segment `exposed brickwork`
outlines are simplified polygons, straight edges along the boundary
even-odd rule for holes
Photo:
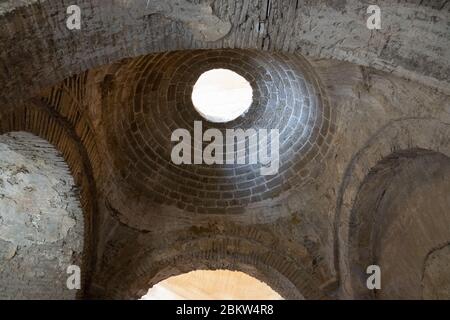
[[[157,203],[176,206],[184,210],[201,213],[239,213],[247,205],[275,197],[307,180],[310,174],[307,165],[311,162],[321,162],[328,150],[335,128],[335,115],[306,61],[298,56],[242,50],[215,50],[211,51],[183,51],[146,56],[119,64],[117,71],[107,77],[109,89],[103,102],[104,122],[108,128],[107,133],[110,149],[115,151],[115,171],[120,173],[125,182]],[[172,132],[178,128],[185,128],[194,136],[194,121],[202,121],[204,131],[210,128],[220,128],[225,138],[225,129],[278,129],[280,133],[280,168],[277,175],[265,176],[260,174],[260,165],[245,164],[225,165],[177,165],[171,162],[171,150],[175,144],[170,141]],[[192,88],[199,76],[204,72],[216,68],[223,68],[233,70],[247,79],[253,88],[253,103],[246,114],[229,123],[221,124],[211,123],[202,118],[194,109],[191,98]]]
[[[33,133],[47,140],[57,148],[62,154],[69,167],[75,182],[80,188],[80,200],[84,216],[84,244],[82,262],[82,270],[83,290],[87,290],[87,285],[92,268],[93,256],[95,248],[92,243],[93,242],[94,212],[96,212],[95,194],[96,194],[94,182],[92,178],[92,169],[83,145],[75,133],[69,123],[57,114],[53,113],[51,108],[44,104],[39,100],[29,101],[29,106],[21,108],[15,108],[12,112],[0,113],[0,134],[16,131],[24,131]],[[79,291],[79,295],[83,296],[83,291]]]
[[[242,1],[220,0],[210,2],[174,0],[178,6],[170,7],[165,0],[145,2],[114,0],[79,0],[84,16],[81,33],[65,29],[67,1],[43,1],[25,0],[0,3],[0,88],[0,134],[15,131],[29,131],[47,140],[62,154],[80,191],[85,224],[85,248],[83,253],[84,297],[103,298],[137,298],[156,282],[169,276],[199,268],[228,268],[244,271],[264,281],[288,298],[346,298],[361,297],[355,289],[355,264],[354,253],[364,250],[366,243],[359,241],[352,223],[369,211],[359,205],[365,200],[355,201],[371,169],[395,151],[420,148],[449,155],[449,47],[449,1],[377,1],[382,10],[382,30],[372,32],[365,27],[367,3],[355,0],[339,1],[284,1],[280,0]],[[191,105],[190,90],[200,73],[210,67],[224,67],[234,70],[249,80],[254,88],[255,102],[246,115],[231,123],[232,127],[279,128],[282,132],[281,173],[273,177],[258,176],[258,166],[174,166],[170,161],[170,133],[175,127],[192,129],[193,121],[200,118]],[[413,281],[412,286],[428,288],[424,296],[443,296],[429,288],[447,274],[435,271],[448,261],[443,243],[434,248],[421,248],[428,258],[413,256],[414,265],[423,267],[423,281]],[[399,293],[408,286],[397,286],[394,277],[397,266],[391,265],[387,286]],[[436,201],[444,210],[429,210],[431,217],[417,219],[427,223],[448,209],[441,197]],[[420,174],[442,181],[420,169]],[[421,208],[420,197],[410,197]],[[432,201],[439,193],[434,192],[429,197]],[[431,230],[429,239],[436,240]],[[42,291],[51,294],[49,287]]]
[[[130,89],[144,100],[146,91],[136,91],[138,83],[123,77],[129,86],[123,86],[120,75],[131,75],[126,71],[138,63],[151,65],[154,58],[189,57],[194,52],[176,52],[127,60],[74,77],[43,93],[43,98],[30,101],[26,107],[2,111],[0,123],[1,132],[24,130],[36,133],[50,141],[62,152],[80,189],[86,224],[86,260],[96,260],[95,273],[91,282],[90,297],[133,298],[146,291],[151,284],[171,275],[197,268],[227,268],[245,271],[266,282],[290,298],[330,297],[337,288],[332,259],[337,259],[343,265],[336,269],[344,287],[348,278],[346,246],[346,212],[353,207],[353,199],[368,170],[382,157],[390,154],[393,149],[406,149],[412,146],[445,152],[447,144],[446,109],[448,98],[422,86],[380,73],[330,61],[314,61],[314,70],[301,58],[283,54],[272,54],[238,50],[229,53],[251,52],[251,61],[257,66],[259,59],[278,76],[284,73],[272,65],[292,66],[292,60],[302,78],[317,81],[312,87],[316,94],[327,88],[327,95],[320,93],[318,97],[334,99],[332,107],[339,111],[336,117],[336,131],[330,144],[335,144],[320,161],[305,163],[313,175],[305,181],[296,178],[298,184],[286,191],[281,200],[271,199],[246,206],[246,211],[236,215],[200,214],[180,209],[173,205],[166,207],[151,206],[146,194],[138,193],[135,184],[114,178],[115,169],[126,157],[117,150],[130,146],[110,143],[118,124],[126,126],[134,119],[124,119],[118,123],[112,120],[127,113],[117,115],[109,102],[117,101],[116,108],[130,112],[128,103],[119,104],[116,99],[122,94],[129,99]],[[187,105],[180,104],[180,113],[173,113],[180,122],[180,115],[199,117],[190,104],[189,95],[182,95],[182,101],[188,101]],[[137,107],[142,108],[166,101],[162,97],[145,104],[138,100]],[[148,128],[169,131],[162,120]],[[336,238],[332,228],[337,200]],[[98,203],[100,213],[96,220],[90,220]],[[119,194],[127,195],[124,205],[118,206],[121,200]],[[251,111],[255,121],[265,117]],[[244,117],[238,121],[251,123],[252,119]],[[395,87],[395,99],[388,93]],[[299,90],[289,82],[290,91]],[[320,73],[321,81],[316,80],[315,72]],[[168,97],[167,83],[165,88],[163,97]],[[88,249],[94,238],[96,247]],[[188,127],[192,121],[180,123]],[[371,122],[362,121],[370,116]],[[137,80],[146,79],[137,75]],[[161,112],[168,110],[155,108]]]
[[[166,233],[163,241],[155,239],[148,235],[141,235],[136,238],[136,234],[131,233],[123,228],[117,229],[117,240],[109,242],[104,258],[114,258],[115,262],[104,260],[96,281],[97,295],[113,298],[137,298],[141,296],[154,284],[170,276],[198,269],[222,269],[239,270],[254,276],[268,284],[287,299],[312,299],[324,298],[323,292],[319,289],[324,275],[320,274],[320,268],[314,266],[309,256],[304,254],[305,248],[287,254],[288,247],[267,230],[256,227],[244,227],[229,225],[212,226],[208,228],[197,228],[193,227],[188,230],[175,233]],[[279,250],[272,250],[275,246]]]

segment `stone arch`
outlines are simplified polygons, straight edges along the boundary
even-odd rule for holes
[[[445,265],[448,255],[446,251],[435,252],[437,248],[445,248],[448,244],[450,237],[448,226],[450,222],[450,199],[446,195],[450,189],[450,158],[436,152],[420,149],[409,149],[395,152],[377,164],[366,177],[358,192],[352,212],[349,236],[349,260],[353,293],[355,298],[408,299],[416,299],[434,296],[441,288],[435,284],[437,279],[442,283],[449,280]],[[380,265],[382,278],[382,287],[380,291],[367,291],[365,269],[372,264]],[[438,296],[448,298],[444,290]]]
[[[139,298],[143,295],[155,284],[169,277],[196,270],[210,270],[225,269],[233,271],[240,271],[252,276],[268,285],[286,299],[320,299],[325,297],[319,288],[317,280],[293,260],[286,256],[252,241],[237,238],[225,237],[217,237],[213,239],[209,238],[200,239],[186,243],[172,245],[176,247],[181,245],[183,249],[179,252],[169,252],[162,250],[155,252],[146,252],[141,256],[125,266],[120,266],[120,272],[116,273],[108,282],[113,285],[107,291],[107,296],[116,299],[132,299]]]
[[[239,271],[249,275],[254,278],[261,281],[270,287],[284,298],[289,299],[305,299],[290,282],[286,277],[270,266],[262,264],[258,261],[242,262],[249,259],[247,256],[242,256],[236,255],[232,258],[230,255],[218,257],[212,256],[205,258],[206,252],[200,252],[194,255],[178,257],[175,266],[168,261],[160,262],[161,270],[150,278],[147,278],[145,282],[141,282],[139,284],[133,284],[134,287],[130,288],[129,294],[121,297],[124,298],[139,298],[145,294],[152,286],[170,277],[179,275],[198,270],[221,270]],[[229,263],[230,259],[234,259],[239,261]]]
[[[408,154],[407,150],[417,150],[426,150],[425,153],[432,152],[437,153],[450,158],[450,124],[431,118],[404,118],[390,121],[373,135],[364,147],[357,152],[346,169],[344,179],[339,192],[335,222],[335,264],[340,280],[340,294],[345,298],[354,297],[355,293],[352,283],[353,270],[351,265],[350,258],[355,249],[350,241],[352,228],[354,223],[352,216],[358,194],[367,176],[382,160],[391,158],[397,154]]]
[[[116,227],[115,238],[111,239],[104,249],[103,260],[96,274],[94,287],[98,290],[92,294],[97,298],[131,299],[141,297],[155,284],[169,277],[196,270],[211,270],[224,269],[243,272],[265,283],[286,299],[325,299],[328,295],[327,289],[328,275],[317,265],[307,248],[294,247],[288,242],[279,238],[269,230],[254,227],[215,222],[210,221],[209,226],[190,227],[160,234],[142,233],[138,235],[128,228]]]
[[[0,134],[19,131],[27,132],[35,135],[45,140],[61,153],[64,160],[67,164],[76,186],[78,186],[80,191],[79,197],[83,213],[84,223],[84,235],[81,270],[82,282],[82,288],[77,292],[77,297],[82,298],[89,290],[90,279],[92,271],[95,255],[94,236],[95,222],[94,220],[97,209],[95,184],[93,176],[92,169],[87,152],[82,142],[69,122],[61,116],[47,107],[43,101],[37,99],[33,99],[25,106],[14,108],[8,112],[0,113]]]

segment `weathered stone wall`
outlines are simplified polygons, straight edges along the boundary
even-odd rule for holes
[[[308,182],[294,188],[280,200],[274,198],[243,214],[223,215],[188,212],[174,206],[150,205],[145,192],[135,192],[135,184],[111,184],[114,180],[109,180],[120,167],[110,172],[119,144],[107,144],[110,111],[103,119],[102,111],[112,107],[104,103],[116,94],[122,95],[133,88],[133,80],[119,81],[120,86],[115,85],[114,76],[128,65],[149,60],[144,57],[91,71],[86,77],[88,92],[78,104],[78,116],[72,116],[64,99],[58,100],[58,89],[53,90],[48,102],[53,101],[55,110],[67,110],[67,116],[76,128],[80,122],[90,122],[90,131],[96,138],[96,147],[102,155],[94,176],[101,177],[99,203],[101,215],[98,222],[97,273],[94,280],[92,294],[98,297],[137,297],[156,282],[168,276],[200,268],[226,268],[246,271],[276,288],[287,297],[317,297],[334,294],[333,290],[348,276],[346,267],[340,268],[340,263],[346,260],[345,249],[348,241],[340,235],[343,225],[342,207],[353,208],[345,194],[352,188],[359,189],[359,183],[348,179],[363,177],[378,161],[393,150],[417,147],[434,150],[445,146],[445,125],[449,117],[448,97],[429,88],[374,70],[328,60],[312,60],[312,67],[320,79],[319,84],[336,112],[336,132],[329,155],[318,163],[304,164],[303,169],[313,170],[314,174]],[[355,175],[350,172],[359,160],[365,166]],[[121,99],[120,111],[134,104]],[[127,196],[122,204],[117,195],[126,191]],[[160,124],[155,122],[149,129],[157,131]],[[158,87],[158,79],[149,82]],[[381,147],[387,151],[377,151]]]
[[[395,299],[417,299],[435,297],[442,299],[450,299],[444,283],[448,280],[445,250],[435,251],[447,245],[450,239],[450,232],[447,227],[450,221],[448,210],[450,206],[450,199],[447,195],[450,191],[450,158],[434,152],[412,149],[407,151],[397,152],[383,160],[369,173],[360,189],[352,212],[349,245],[353,287],[355,297],[362,298]],[[379,265],[382,271],[382,289],[374,293],[367,289],[365,268],[373,263]]]
[[[350,242],[351,212],[355,205],[356,196],[369,172],[382,160],[396,152],[418,148],[437,152],[450,156],[450,145],[448,139],[450,135],[449,103],[448,96],[436,94],[434,90],[368,69],[357,67],[346,67],[339,63],[331,65],[323,60],[315,63],[323,79],[337,77],[343,80],[339,84],[331,82],[327,83],[330,100],[336,102],[335,107],[339,108],[337,120],[337,130],[335,138],[334,172],[326,172],[327,178],[334,182],[328,185],[333,186],[327,197],[333,196],[336,201],[331,208],[334,222],[335,241],[334,254],[337,273],[340,279],[342,297],[350,298],[354,296],[350,283],[354,273],[350,260],[351,247]],[[434,192],[438,203],[440,195]],[[428,212],[434,212],[431,207]],[[326,167],[333,168],[333,164]]]
[[[448,300],[450,296],[450,282],[449,284],[450,277],[449,273],[450,267],[450,259],[449,244],[445,243],[439,247],[435,248],[428,253],[423,266],[422,283],[422,298],[427,299],[444,299]]]
[[[96,150],[95,141],[86,117],[81,116],[79,103],[82,99],[84,88],[83,83],[83,77],[75,77],[64,82],[59,86],[45,93],[46,99],[32,99],[24,106],[12,110],[6,109],[0,109],[0,134],[21,131],[32,133],[48,141],[60,152],[70,169],[74,181],[80,192],[80,203],[83,209],[84,225],[84,245],[81,269],[82,283],[82,288],[79,292],[79,297],[84,296],[85,292],[89,291],[90,277],[93,267],[95,253],[96,219],[98,219],[96,189],[93,172],[99,172],[92,169],[100,165],[99,156]]]
[[[66,288],[67,267],[73,264],[82,266],[83,234],[84,223],[77,189],[66,164],[60,154],[46,141],[31,134],[22,132],[0,135],[0,295],[0,299],[74,299],[78,291]]]
[[[132,57],[148,53],[183,49],[210,48],[246,48],[294,52],[315,57],[343,60],[394,73],[448,91],[449,83],[449,16],[450,4],[443,0],[376,1],[382,11],[382,29],[378,31],[366,29],[367,8],[372,2],[355,0],[337,1],[279,0],[239,1],[230,0],[202,1],[165,1],[86,0],[76,2],[82,9],[82,30],[69,31],[66,27],[66,10],[72,1],[48,1],[7,1],[1,5],[0,55],[1,59],[0,87],[5,88],[0,101],[4,105],[14,104],[47,86],[55,84],[70,76],[103,64],[107,64],[124,57]]]
[[[70,79],[43,93],[43,100],[35,100],[22,113],[2,114],[3,131],[21,124],[26,128],[46,132],[46,121],[57,129],[56,124],[42,115],[47,114],[66,126],[72,136],[87,152],[82,156],[68,156],[69,162],[81,169],[81,163],[93,170],[87,177],[87,183],[95,181],[98,209],[94,220],[96,245],[95,250],[88,252],[96,263],[90,291],[90,297],[136,298],[146,292],[151,285],[170,276],[197,269],[227,269],[244,271],[267,283],[286,298],[353,297],[346,285],[351,274],[348,264],[347,210],[353,209],[353,202],[365,176],[380,160],[396,150],[419,148],[433,150],[443,150],[448,147],[446,123],[450,123],[448,96],[430,88],[375,70],[329,60],[310,60],[312,66],[306,68],[317,81],[316,86],[337,114],[335,122],[336,130],[328,152],[321,161],[305,163],[298,169],[312,172],[308,180],[284,192],[282,197],[276,197],[236,214],[218,214],[213,211],[198,213],[182,209],[173,204],[150,204],[146,192],[137,192],[135,183],[118,183],[113,174],[122,170],[117,154],[125,145],[108,143],[108,127],[115,122],[108,120],[115,109],[108,101],[116,95],[130,95],[145,91],[133,91],[139,82],[113,80],[124,70],[138,62],[151,61],[150,57],[141,57],[97,69]],[[134,100],[123,99],[115,106],[124,110],[133,106]],[[147,128],[158,133],[161,121]],[[120,123],[128,126],[133,122],[125,117]],[[62,144],[62,150],[78,150],[72,145],[66,147]],[[75,178],[86,178],[77,168]],[[127,195],[125,202],[119,201],[121,192]],[[157,86],[162,84],[154,78],[150,83]],[[195,112],[191,107],[185,106],[184,112]],[[32,113],[33,108],[38,108],[41,113]],[[144,106],[139,98],[137,106]],[[179,66],[174,59],[172,67]],[[159,103],[165,103],[162,95]],[[237,51],[229,54],[241,54]]]
[[[111,224],[101,230],[100,251],[107,250],[105,256],[128,256],[133,245],[139,252],[160,250],[156,243],[169,247],[186,246],[198,247],[211,258],[206,264],[213,268],[223,267],[248,269],[252,264],[258,264],[260,269],[272,269],[281,276],[263,275],[264,281],[283,288],[289,298],[320,297],[324,294],[317,289],[324,283],[328,283],[333,276],[324,263],[320,245],[314,244],[318,234],[313,230],[307,231],[300,243],[289,244],[284,224],[278,229],[265,224],[278,221],[282,218],[296,222],[296,217],[291,217],[285,201],[289,193],[300,185],[309,183],[317,176],[330,147],[334,130],[334,114],[315,74],[308,62],[295,54],[280,54],[249,50],[199,50],[150,55],[124,61],[89,72],[86,85],[90,88],[86,98],[89,111],[97,119],[95,129],[105,162],[103,166],[105,185],[100,186],[105,197],[103,208],[117,220],[119,229],[126,225],[142,234],[120,233],[121,240],[111,231]],[[280,174],[261,176],[258,165],[176,165],[171,162],[170,153],[174,144],[170,140],[171,132],[178,128],[185,128],[193,134],[193,121],[202,119],[193,107],[190,96],[193,85],[200,74],[212,68],[226,68],[234,70],[248,79],[254,89],[254,102],[246,114],[230,123],[218,125],[203,121],[204,131],[208,128],[280,129]],[[153,258],[136,253],[132,261],[124,260],[129,266],[123,266],[121,257],[113,268],[108,261],[100,261],[98,285],[111,287],[121,285],[138,285],[132,272],[120,277],[121,270],[147,268],[137,266]],[[175,253],[173,259],[183,261],[189,260],[184,254],[195,257],[198,253],[188,251]],[[155,281],[157,275],[143,277],[138,284]],[[182,268],[192,270],[198,264],[184,261]],[[160,263],[161,267],[169,263],[168,257],[162,255]],[[153,264],[148,274],[159,273]],[[277,253],[271,251],[274,244],[280,247]],[[126,290],[113,294],[124,297]],[[129,245],[122,249],[116,241]],[[215,234],[219,239],[207,239]]]
[[[0,41],[0,84],[4,89],[0,99],[0,133],[24,129],[44,137],[61,151],[80,190],[86,225],[84,256],[93,263],[86,263],[82,270],[94,276],[87,278],[88,297],[138,298],[161,279],[193,270],[221,268],[244,271],[267,283],[286,298],[351,298],[359,296],[353,289],[351,221],[357,197],[370,170],[394,152],[415,149],[431,150],[449,156],[450,116],[449,81],[449,3],[445,1],[379,1],[382,12],[382,31],[370,31],[365,27],[367,2],[359,1],[215,1],[174,1],[172,7],[165,1],[151,1],[147,8],[142,1],[79,1],[84,17],[81,33],[65,29],[65,10],[69,2],[29,1],[2,3]],[[192,83],[202,70],[215,65],[235,69],[257,86],[257,99],[247,117],[234,124],[245,126],[274,124],[285,131],[282,167],[283,174],[267,182],[252,176],[251,168],[181,168],[173,168],[167,155],[169,134],[173,128],[191,126],[196,115],[189,98]],[[446,293],[435,289],[437,281],[445,283],[446,274],[435,270],[446,264],[445,244],[440,244],[413,261],[425,268],[423,275],[424,297],[444,297]],[[248,48],[261,50],[219,50],[167,52],[174,49]],[[384,284],[402,292],[407,288],[393,282]],[[309,141],[303,149],[296,143],[305,137]],[[26,100],[48,85],[53,85],[31,100]],[[299,110],[308,112],[307,120],[298,115]]]

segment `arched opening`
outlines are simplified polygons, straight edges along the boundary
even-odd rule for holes
[[[252,98],[253,92],[250,83],[243,77],[235,72],[228,69],[223,69],[213,69],[202,73],[194,85],[192,93],[192,101],[195,108],[204,118],[212,122],[222,123],[231,121],[243,115],[249,108],[252,102]]]
[[[448,266],[449,256],[448,244],[450,240],[450,232],[448,227],[450,220],[450,159],[442,154],[421,149],[413,149],[392,154],[378,163],[370,172],[359,189],[351,215],[349,238],[350,247],[349,258],[354,298],[401,299],[450,299],[450,274]],[[366,285],[367,276],[366,267],[373,264],[378,265],[381,271],[381,290],[373,291],[368,289]]]
[[[196,270],[190,272],[170,277],[154,285],[141,299],[146,300],[279,300],[283,299],[280,295],[269,286],[263,282],[245,273],[239,271],[221,270]]]
[[[323,299],[324,295],[318,288],[318,279],[305,270],[304,266],[293,261],[289,258],[251,241],[240,239],[227,239],[220,237],[214,240],[209,237],[181,244],[170,242],[166,250],[161,249],[156,252],[147,250],[141,246],[128,242],[128,247],[136,252],[128,252],[124,255],[133,259],[123,260],[123,264],[118,264],[102,273],[102,278],[96,287],[100,289],[96,295],[110,299],[139,299],[148,293],[149,289],[167,279],[200,270],[218,270],[237,271],[261,282],[268,286],[284,299],[292,300],[315,299]],[[174,252],[173,248],[179,248],[183,248],[181,252]],[[234,247],[229,246],[232,242]]]
[[[7,299],[74,299],[77,295],[77,290],[70,290],[67,286],[67,268],[72,265],[82,267],[82,259],[84,240],[84,221],[78,192],[68,167],[61,155],[49,142],[32,134],[24,132],[12,132],[0,136],[0,265],[0,298]]]

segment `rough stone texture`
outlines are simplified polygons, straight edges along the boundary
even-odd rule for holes
[[[98,191],[99,214],[96,220],[97,247],[95,273],[90,292],[92,297],[135,298],[142,296],[152,285],[169,276],[198,269],[227,269],[244,271],[267,283],[285,298],[350,297],[344,289],[348,276],[346,248],[347,242],[342,235],[346,225],[342,208],[353,208],[347,194],[351,190],[357,190],[367,172],[382,158],[395,151],[415,147],[443,151],[448,145],[449,101],[447,96],[416,83],[406,81],[394,76],[349,64],[325,60],[312,61],[312,68],[320,78],[319,84],[326,92],[331,108],[337,109],[336,130],[329,155],[318,163],[304,164],[306,169],[315,169],[313,178],[287,192],[281,201],[274,199],[263,201],[255,208],[247,207],[241,214],[219,215],[213,212],[199,214],[179,209],[174,204],[161,211],[162,206],[150,206],[145,194],[132,192],[135,184],[115,184],[110,167],[118,159],[113,145],[107,143],[108,122],[103,119],[104,100],[114,97],[113,91],[126,92],[127,88],[114,87],[113,76],[120,67],[149,59],[143,58],[129,60],[71,78],[44,93],[45,107],[67,120],[88,148],[87,157],[91,164]],[[123,205],[117,196],[123,192],[128,195]],[[39,104],[35,100],[29,109],[36,108]],[[342,280],[342,290],[334,291]],[[16,113],[15,118],[19,119],[22,114]],[[121,108],[127,107],[127,103],[122,103]]]
[[[83,32],[69,32],[65,27],[65,9],[68,2],[35,1],[8,3],[1,15],[0,85],[4,88],[0,97],[0,133],[22,130],[32,132],[44,138],[61,151],[80,190],[85,226],[85,247],[83,251],[84,297],[101,298],[139,298],[154,284],[170,276],[198,269],[225,269],[243,271],[265,282],[285,298],[306,299],[374,297],[357,291],[361,275],[355,254],[363,250],[352,222],[365,212],[394,213],[401,220],[384,222],[380,235],[387,233],[412,211],[413,204],[431,217],[427,220],[416,211],[417,229],[427,230],[418,239],[427,239],[431,245],[406,247],[392,234],[392,250],[405,249],[404,258],[411,256],[413,269],[387,261],[387,274],[382,283],[387,290],[374,298],[446,297],[434,286],[436,282],[446,283],[446,271],[437,271],[447,260],[439,250],[448,243],[447,233],[426,223],[433,221],[444,222],[448,211],[448,175],[445,157],[450,157],[449,40],[449,1],[379,1],[383,16],[381,32],[365,29],[367,3],[360,1],[207,1],[177,2],[194,10],[211,7],[213,11],[199,24],[212,22],[215,15],[224,25],[231,23],[231,30],[219,29],[220,40],[206,42],[198,29],[199,15],[190,23],[174,9],[158,5],[164,2],[153,1],[148,9],[142,2],[136,10],[121,10],[131,2],[79,1],[84,13]],[[230,182],[217,174],[230,168],[204,168],[212,171],[205,179],[196,168],[173,169],[167,156],[167,145],[160,145],[175,124],[191,125],[196,115],[188,98],[191,85],[204,66],[200,63],[186,65],[188,59],[213,66],[224,64],[231,69],[236,68],[258,88],[258,102],[253,107],[256,115],[263,109],[271,113],[271,117],[248,116],[235,122],[251,126],[261,119],[285,129],[287,139],[302,139],[302,119],[294,116],[296,110],[308,111],[315,122],[309,128],[320,132],[305,150],[294,145],[281,164],[289,167],[269,185],[261,183],[272,195],[254,202],[237,204],[233,210],[228,209],[232,202],[217,203],[229,193],[203,189],[203,183],[215,189],[214,178],[234,188],[231,197],[241,200],[248,196],[236,193],[250,186],[242,185],[235,167]],[[374,206],[362,211],[367,178],[381,162],[419,150],[432,153],[429,166],[421,157],[398,176],[389,206],[378,212]],[[427,180],[430,184],[416,187],[429,195],[429,200],[420,202],[400,187]],[[382,251],[385,260],[392,260],[388,245],[370,244]],[[395,279],[399,270],[414,270],[414,277]],[[3,246],[1,255],[7,258],[15,255],[15,247]],[[373,190],[374,195],[387,183],[381,178]],[[291,102],[276,110],[279,98]],[[318,162],[302,158],[316,154]],[[257,195],[264,195],[264,190],[255,190]],[[301,79],[310,85],[303,89]],[[194,197],[201,202],[192,205]],[[256,178],[250,182],[256,188]]]
[[[422,282],[423,286],[422,297],[425,299],[449,299],[450,295],[450,277],[449,273],[450,267],[450,248],[448,244],[444,246],[433,250],[426,257]]]
[[[338,170],[342,178],[342,183],[337,190],[338,194],[335,222],[336,239],[335,246],[336,267],[340,276],[342,285],[340,293],[345,298],[353,297],[354,293],[350,283],[354,274],[352,266],[349,262],[349,252],[352,248],[348,243],[350,235],[352,209],[355,205],[356,196],[365,178],[372,168],[381,160],[388,157],[394,152],[416,148],[429,150],[449,156],[450,154],[448,138],[450,134],[448,98],[443,97],[439,98],[427,89],[414,85],[408,89],[405,88],[412,85],[390,80],[387,82],[373,73],[368,74],[366,69],[363,74],[368,81],[355,88],[362,99],[371,98],[370,104],[359,104],[366,107],[364,111],[358,108],[358,103],[341,115],[347,119],[358,119],[359,126],[354,126],[354,123],[340,127],[343,131],[338,130],[336,139],[341,147],[349,148],[355,144],[359,145],[356,152],[352,152],[344,157],[349,157],[347,161],[338,165]],[[342,134],[346,131],[354,131],[352,141],[342,141]],[[367,105],[371,105],[370,110],[371,122],[361,120],[367,116]],[[346,101],[351,106],[355,101]],[[391,97],[387,97],[387,92],[391,92]],[[367,97],[364,91],[369,92]],[[338,128],[341,124],[338,119]],[[377,122],[384,118],[382,122]]]
[[[95,143],[89,131],[89,126],[79,115],[76,101],[82,96],[81,83],[82,77],[76,81],[71,79],[63,84],[65,96],[60,91],[56,98],[63,102],[64,108],[53,109],[49,108],[46,100],[30,100],[27,105],[13,110],[3,109],[0,113],[0,133],[23,131],[30,132],[47,140],[60,151],[69,168],[74,180],[80,191],[80,202],[83,210],[84,222],[84,244],[81,268],[82,276],[82,291],[79,292],[79,296],[83,296],[88,289],[90,282],[89,278],[92,270],[95,254],[95,236],[94,231],[97,208],[96,195],[92,166],[98,164],[97,160],[98,155],[95,151]],[[77,121],[75,129],[70,123],[71,119]],[[75,90],[76,94],[72,95],[71,90]]]
[[[447,227],[450,222],[448,211],[450,198],[446,196],[450,189],[450,159],[441,154],[416,150],[398,153],[380,162],[369,174],[360,190],[353,210],[350,235],[350,243],[354,250],[351,254],[355,293],[357,297],[366,297],[372,294],[365,286],[365,268],[371,264],[378,264],[382,271],[382,290],[376,291],[375,297],[381,299],[422,299],[422,289],[426,291],[424,295],[449,299],[450,295],[444,296],[445,285],[430,287],[430,283],[439,279],[444,282],[448,273],[445,267],[437,271],[439,264],[428,266],[436,254],[430,257],[429,252],[449,242],[450,233]],[[422,281],[428,282],[427,286],[423,288]]]
[[[399,1],[386,0],[376,2],[382,10],[382,30],[373,31],[366,28],[368,2],[356,0],[337,1],[283,0],[236,1],[232,0],[200,1],[149,1],[87,0],[76,2],[81,7],[83,16],[82,31],[71,31],[66,28],[66,10],[72,1],[8,1],[1,6],[0,54],[1,60],[0,86],[6,89],[0,102],[5,105],[12,105],[47,86],[55,84],[70,76],[100,65],[110,63],[121,58],[156,52],[183,49],[206,48],[247,48],[295,52],[316,57],[343,60],[394,73],[448,91],[449,85],[449,66],[450,30],[449,17],[450,3],[446,1],[421,1],[417,0]],[[227,33],[229,23],[232,27]]]
[[[20,132],[0,136],[0,277],[0,299],[72,299],[76,297],[76,291],[68,290],[66,286],[67,275],[66,270],[69,265],[74,264],[81,265],[81,256],[83,248],[83,218],[76,188],[67,166],[54,148],[47,142],[33,135]]]
[[[293,299],[335,297],[353,298],[347,249],[348,211],[352,208],[356,194],[366,175],[381,159],[390,155],[393,151],[420,148],[447,153],[450,117],[448,96],[414,82],[410,82],[382,72],[329,60],[311,60],[312,70],[320,80],[317,85],[324,90],[331,107],[337,111],[335,132],[327,156],[317,163],[306,163],[303,168],[315,171],[311,178],[287,191],[280,201],[275,198],[261,202],[255,207],[248,206],[239,214],[196,213],[180,209],[176,205],[160,206],[150,206],[146,194],[133,192],[134,184],[116,183],[112,169],[118,156],[114,149],[119,145],[108,144],[107,134],[110,123],[103,118],[104,102],[114,97],[114,90],[125,94],[129,88],[113,85],[113,77],[120,68],[149,58],[141,57],[91,71],[68,79],[59,85],[43,92],[41,98],[31,100],[26,108],[3,112],[1,118],[2,132],[20,127],[47,135],[50,142],[60,135],[62,140],[58,143],[74,173],[75,180],[81,182],[81,192],[88,192],[82,201],[92,201],[90,185],[96,186],[98,209],[93,220],[88,219],[87,229],[95,230],[86,243],[96,242],[96,247],[86,252],[94,260],[92,281],[88,283],[90,297],[135,298],[142,296],[152,285],[169,276],[198,269],[226,269],[243,271],[267,283],[284,297]],[[118,198],[121,193],[129,195],[122,206]],[[120,108],[129,108],[126,99]],[[89,215],[90,205],[83,205]]]

